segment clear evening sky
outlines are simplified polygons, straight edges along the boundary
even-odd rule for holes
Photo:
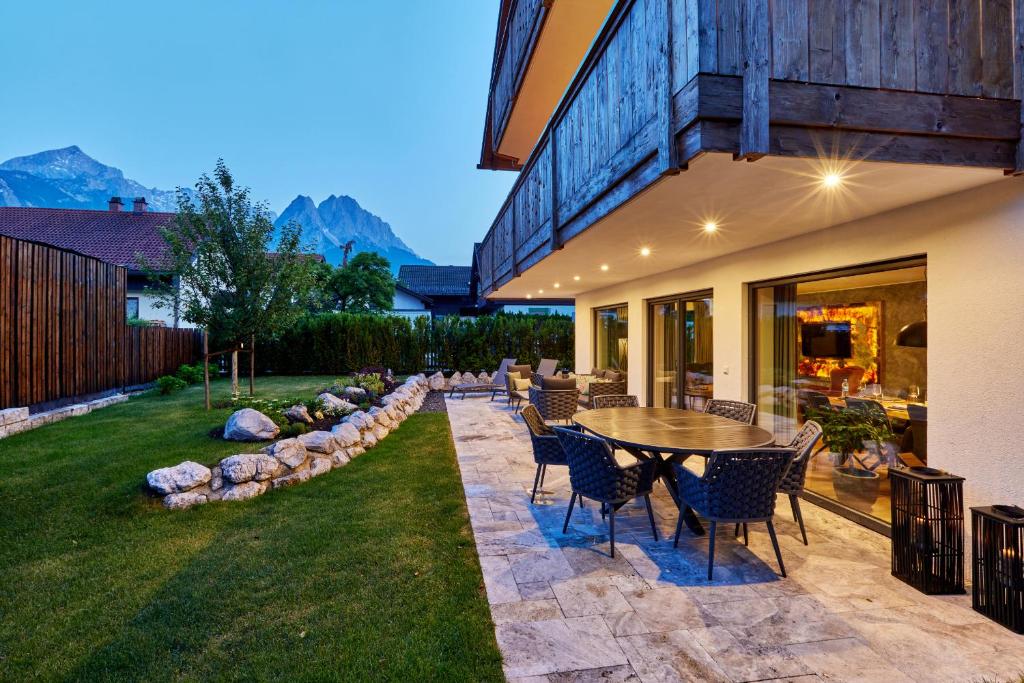
[[[498,2],[494,0],[263,0],[193,0],[169,2],[109,2],[2,0],[0,8],[0,160],[76,144],[88,154],[149,187],[188,185],[223,156],[238,179],[279,213],[296,194],[307,194],[318,202],[330,194],[348,194],[388,222],[416,252],[439,263],[469,263],[472,242],[481,239],[514,178],[511,174],[477,170]]]

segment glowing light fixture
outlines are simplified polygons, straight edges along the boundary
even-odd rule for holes
[[[832,189],[839,187],[843,181],[843,177],[839,172],[831,171],[826,173],[822,176],[821,183],[825,188]]]
[[[606,264],[602,264],[600,267],[601,270],[605,272],[606,272],[609,270],[609,266]]]
[[[528,300],[532,299],[532,294],[528,294],[530,293],[526,294],[526,299]]]
[[[560,288],[560,283],[557,282],[553,284],[553,287],[556,289]]]
[[[707,221],[703,226],[704,231],[707,233],[713,233],[718,230],[718,226],[716,222],[712,221]]]
[[[544,289],[539,289],[538,292],[539,294],[543,294],[544,293]]]
[[[650,256],[651,252],[650,248],[645,246],[640,249],[640,255],[645,257]]]
[[[574,281],[580,281],[581,277],[577,275],[573,277]]]

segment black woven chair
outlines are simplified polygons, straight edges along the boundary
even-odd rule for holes
[[[530,434],[534,458],[537,468],[533,490],[531,494],[531,503],[535,502],[537,491],[542,488],[548,465],[568,466],[568,462],[564,451],[552,428],[545,424],[536,407],[528,404],[521,412]]]
[[[778,487],[795,454],[792,449],[763,448],[759,449],[735,449],[715,451],[710,457],[703,476],[698,476],[678,463],[673,463],[677,479],[678,495],[681,503],[674,544],[677,548],[683,524],[683,505],[687,505],[710,522],[709,540],[708,581],[713,578],[715,538],[718,522],[735,523],[765,522],[774,547],[782,577],[786,574],[772,520],[774,513]]]
[[[746,424],[753,424],[756,413],[756,404],[739,401],[711,398],[705,405],[704,413],[720,416]]]
[[[532,384],[528,391],[529,403],[535,407],[544,421],[569,421],[579,408],[578,401],[579,390],[575,389],[544,389]]]
[[[607,511],[609,519],[611,557],[615,557],[615,514],[618,507],[636,498],[643,497],[654,537],[658,538],[650,497],[656,475],[657,462],[653,460],[644,460],[628,466],[619,466],[606,442],[599,438],[563,427],[554,427],[555,432],[567,457],[572,493],[562,532],[567,532],[576,499],[588,498],[601,503],[602,511]]]
[[[593,397],[593,406],[595,409],[606,408],[634,408],[639,407],[639,401],[637,396],[622,394],[616,395],[601,395]]]
[[[597,382],[591,381],[588,386],[589,396],[581,396],[580,400],[580,404],[589,409],[594,407],[594,399],[599,396],[616,395],[621,395],[626,394],[627,388],[627,384],[625,380],[615,380],[617,381]]]
[[[822,436],[822,428],[820,424],[812,420],[806,422],[790,443],[786,447],[795,451],[795,455],[778,488],[778,492],[789,496],[794,519],[799,525],[804,545],[809,545],[799,503],[799,496],[803,493],[807,469],[814,448]]]

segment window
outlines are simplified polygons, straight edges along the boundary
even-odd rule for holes
[[[601,369],[612,369],[625,372],[628,368],[628,308],[625,304],[610,307],[595,309],[595,342],[594,365]]]
[[[679,296],[654,301],[649,304],[650,343],[649,394],[648,404],[657,407],[700,409],[713,394],[713,300],[710,292]]]
[[[805,491],[818,498],[886,523],[890,521],[888,468],[896,465],[927,465],[927,350],[899,332],[926,319],[927,281],[924,259],[907,261],[855,268],[752,285],[752,398],[758,405],[758,424],[774,433],[778,443],[788,443],[806,419],[826,420],[837,414],[862,418],[855,424],[881,425],[888,441],[880,448],[873,439],[858,439],[852,452],[831,453],[827,448],[813,457],[808,466]]]
[[[126,301],[126,313],[128,319],[137,319],[139,316],[139,297],[128,297]]]

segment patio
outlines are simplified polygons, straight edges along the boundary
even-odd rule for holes
[[[642,502],[629,504],[617,515],[616,559],[609,558],[607,530],[594,503],[574,512],[568,533],[560,531],[569,497],[568,468],[550,467],[543,488],[552,492],[529,504],[535,471],[527,427],[503,402],[474,397],[446,402],[485,584],[507,677],[514,681],[766,681],[770,680],[927,681],[1007,680],[1024,672],[1024,639],[972,611],[969,596],[925,596],[889,575],[889,540],[808,503],[803,506],[810,546],[804,546],[785,504],[778,505],[776,525],[789,578],[780,579],[765,526],[752,524],[749,549],[732,537],[731,527],[719,529],[714,582],[706,581],[708,540],[684,531],[677,550],[671,544],[678,511],[662,485],[656,485],[653,499],[660,540],[654,542]]]

